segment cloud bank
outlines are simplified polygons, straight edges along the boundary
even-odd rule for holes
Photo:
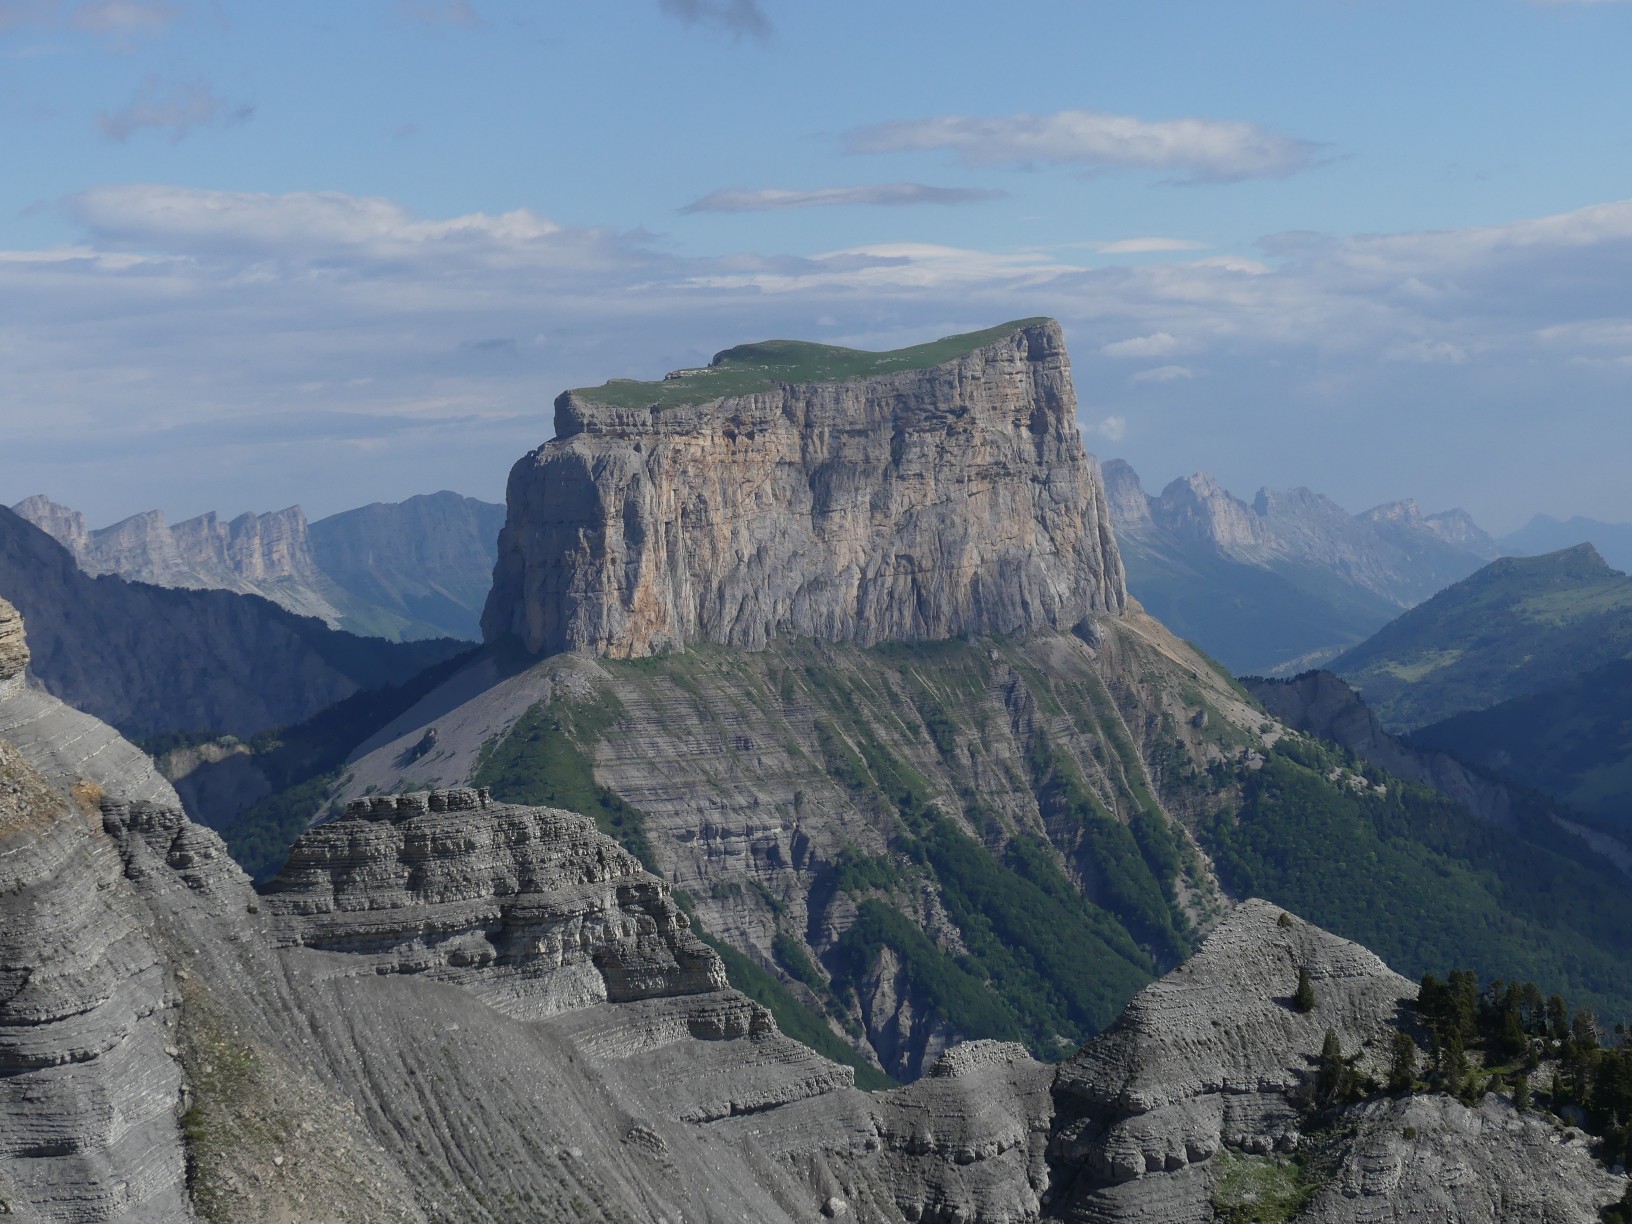
[[[1199,182],[1227,182],[1253,178],[1284,177],[1310,167],[1319,149],[1313,142],[1284,136],[1247,122],[1197,118],[1154,120],[1082,110],[1069,110],[1048,114],[983,118],[953,115],[915,120],[898,120],[856,129],[845,136],[845,147],[852,153],[893,153],[942,150],[952,152],[962,164],[973,167],[1061,164],[1091,168],[1140,168],[1178,171]]]
[[[510,462],[551,433],[551,400],[562,388],[698,364],[728,344],[779,334],[882,349],[1037,313],[1061,318],[1070,340],[1084,421],[1131,459],[1174,454],[1173,470],[1228,466],[1231,454],[1296,464],[1295,480],[1337,494],[1365,473],[1431,490],[1453,469],[1508,471],[1579,437],[1577,485],[1590,473],[1632,451],[1626,399],[1632,387],[1632,200],[1489,227],[1379,235],[1274,235],[1258,253],[1090,266],[1060,254],[883,242],[803,256],[746,251],[684,259],[644,233],[565,226],[527,209],[423,219],[393,200],[328,193],[261,194],[127,183],[88,190],[61,205],[80,237],[61,249],[0,252],[0,342],[9,384],[0,405],[0,485],[20,497],[43,488],[106,519],[156,504],[191,513],[303,502],[315,513],[449,485],[497,498]]]

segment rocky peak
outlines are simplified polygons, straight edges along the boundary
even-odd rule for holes
[[[1383,522],[1420,527],[1425,525],[1425,520],[1414,498],[1406,498],[1380,505],[1357,516],[1365,521],[1376,523]]]
[[[1175,479],[1163,491],[1156,505],[1151,508],[1153,517],[1165,528],[1179,535],[1201,540],[1229,553],[1255,549],[1262,544],[1262,529],[1254,509],[1230,494],[1208,473],[1198,472],[1188,477]]]
[[[1113,459],[1103,464],[1101,471],[1109,510],[1118,532],[1137,532],[1151,524],[1150,500],[1136,471],[1125,460]]]
[[[507,520],[482,629],[489,640],[511,634],[536,654],[576,650],[635,658],[702,640],[755,650],[782,634],[856,642],[1071,629],[1095,613],[1122,613],[1127,595],[1101,482],[1074,423],[1075,399],[1061,330],[1052,320],[1032,320],[894,353],[869,354],[782,341],[727,351],[699,378],[568,391],[556,401],[556,438],[521,460],[510,473]]]
[[[56,503],[42,493],[23,500],[12,508],[14,512],[42,529],[77,556],[88,551],[91,534],[83,514],[66,506]]]
[[[22,616],[9,602],[0,597],[0,686],[6,686],[15,678],[21,675],[30,659]]]

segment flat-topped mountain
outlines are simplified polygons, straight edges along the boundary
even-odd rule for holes
[[[1125,603],[1123,575],[1098,474],[1081,441],[1063,336],[1052,320],[1028,320],[899,352],[874,354],[780,341],[724,351],[710,367],[653,384],[620,382],[564,393],[556,402],[556,437],[516,464],[509,481],[507,520],[483,625],[488,640],[511,635],[536,654],[578,650],[611,657],[637,657],[702,641],[757,650],[779,635],[858,643],[1071,629],[1094,613],[1121,612]]]
[[[1267,672],[1322,661],[1384,625],[1389,619],[1497,556],[1496,545],[1462,510],[1424,515],[1413,500],[1393,502],[1356,515],[1310,489],[1260,490],[1250,503],[1234,496],[1204,472],[1172,481],[1158,496],[1147,495],[1135,471],[1123,460],[1112,460],[1103,467],[1110,504],[1133,595],[1168,627],[1194,641],[1238,672]]]
[[[489,588],[504,508],[446,491],[391,503],[375,503],[310,523],[298,505],[267,514],[246,513],[226,521],[213,512],[171,525],[157,509],[93,530],[81,513],[36,494],[12,509],[67,547],[84,572],[181,589],[218,589],[262,596],[299,615],[317,617],[333,628],[398,640],[449,636],[479,638],[479,614]]]

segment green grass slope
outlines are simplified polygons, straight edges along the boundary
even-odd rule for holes
[[[1551,687],[1566,677],[1632,655],[1632,579],[1608,566],[1588,544],[1540,557],[1499,559],[1408,612],[1329,664],[1331,669],[1354,685],[1385,724],[1395,730],[1409,730]]]
[[[1041,318],[1029,318],[898,350],[873,352],[792,340],[773,340],[737,346],[716,354],[710,365],[681,378],[656,381],[614,380],[600,386],[575,389],[569,393],[583,400],[622,408],[663,407],[701,403],[721,397],[744,395],[768,390],[778,385],[836,381],[928,368],[964,356],[1026,327],[1047,321]]]

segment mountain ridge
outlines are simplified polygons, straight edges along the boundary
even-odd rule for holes
[[[1136,472],[1123,460],[1110,460],[1102,468],[1132,591],[1154,615],[1238,672],[1282,674],[1320,663],[1380,628],[1400,612],[1496,555],[1494,543],[1459,509],[1424,516],[1412,499],[1388,503],[1355,516],[1308,488],[1279,492],[1261,488],[1250,504],[1232,495],[1205,472],[1174,480],[1157,497],[1146,493]]]
[[[299,615],[318,617],[332,628],[398,640],[454,636],[479,639],[479,612],[488,591],[503,508],[445,491],[413,496],[400,503],[374,503],[309,523],[299,505],[266,514],[245,513],[225,522],[214,511],[171,525],[160,510],[147,511],[93,531],[81,513],[38,494],[22,500],[12,510],[66,546],[84,572],[179,589],[217,589],[262,596]]]

